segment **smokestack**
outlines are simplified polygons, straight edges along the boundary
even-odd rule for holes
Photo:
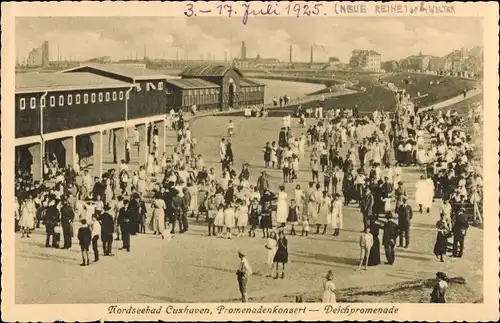
[[[289,63],[292,63],[292,43],[289,48]]]
[[[313,62],[313,46],[311,46],[310,53],[310,63],[312,66]]]

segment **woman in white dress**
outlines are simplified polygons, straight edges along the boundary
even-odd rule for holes
[[[150,224],[150,228],[155,234],[160,234],[164,240],[165,222],[165,212],[166,206],[164,201],[160,193],[156,193],[152,206],[153,208],[153,213]]]
[[[424,209],[427,210],[427,214],[430,210],[430,208],[432,204],[432,195],[435,191],[429,192],[428,191],[429,188],[424,175],[422,175],[419,180],[416,184],[415,201],[416,203],[419,207],[419,212],[422,213]]]
[[[284,226],[287,220],[288,214],[288,204],[287,199],[288,197],[284,186],[279,186],[280,191],[278,194],[277,208],[276,215],[277,226],[280,227],[280,226]]]
[[[198,188],[197,186],[192,183],[194,182],[189,181],[187,185],[187,187],[189,191],[191,197],[189,205],[189,215],[193,216],[197,214],[198,212]]]
[[[311,225],[314,225],[318,223],[318,216],[319,206],[321,202],[322,198],[322,194],[320,190],[320,184],[316,184],[316,189],[311,193],[309,203],[307,207],[308,211],[308,216]]]
[[[334,195],[334,198],[332,202],[332,209],[330,214],[331,218],[330,222],[334,231],[333,236],[339,236],[340,231],[343,227],[343,201],[340,194],[339,195],[338,193]]]
[[[302,157],[304,156],[305,152],[306,137],[303,133],[300,137],[299,144],[299,156]]]
[[[422,147],[419,147],[417,151],[416,158],[417,156],[417,163],[421,166],[422,166],[426,165],[429,161],[426,150]]]
[[[317,229],[315,234],[319,234],[320,228],[322,226],[323,226],[323,230],[322,234],[326,234],[327,226],[329,223],[331,219],[330,213],[331,203],[331,199],[328,195],[328,191],[324,191],[319,206],[319,212],[318,221],[316,225]]]
[[[302,212],[304,203],[304,193],[302,189],[301,188],[300,184],[297,184],[294,193],[294,197],[297,206],[300,211],[301,212]]]
[[[147,176],[146,171],[143,166],[141,166],[139,172],[137,187],[138,191],[141,195],[144,194],[144,193],[146,189],[146,178]]]
[[[343,146],[347,143],[347,129],[344,127],[342,127],[340,131],[340,135],[342,147]]]
[[[25,233],[29,239],[31,230],[34,228],[35,221],[36,211],[35,205],[32,199],[32,198],[31,194],[26,201],[23,204],[21,208],[20,226],[22,230],[22,237],[24,237]]]
[[[373,161],[373,163],[381,164],[382,158],[382,156],[379,144],[377,143],[375,143],[371,151],[371,158]]]
[[[112,200],[114,194],[109,179],[107,179],[106,182],[106,186],[104,196],[105,203],[110,203],[108,202]]]
[[[276,253],[277,249],[277,239],[275,231],[271,231],[269,237],[267,240],[265,247],[268,251],[267,259],[266,264],[268,265],[270,273],[266,276],[271,277],[273,276],[273,270],[274,266],[273,265],[274,261],[274,257]]]
[[[153,153],[152,153],[148,155],[147,166],[147,173],[150,175],[154,175],[155,169],[154,165],[155,157]]]
[[[331,270],[328,270],[326,277],[325,276],[326,280],[323,285],[323,291],[324,289],[322,300],[323,303],[336,303],[335,286],[334,282],[333,281],[333,274]]]
[[[276,142],[273,142],[271,148],[272,151],[271,152],[270,160],[272,164],[273,169],[277,163],[277,152],[278,148]]]
[[[156,152],[155,156],[156,154],[154,162],[155,168],[154,166],[155,172],[155,174],[160,174],[162,172],[161,161],[160,157],[156,155],[158,154]]]

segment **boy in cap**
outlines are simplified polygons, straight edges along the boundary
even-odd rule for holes
[[[88,227],[86,219],[82,219],[81,222],[82,226],[79,228],[78,233],[78,238],[82,254],[82,264],[79,266],[88,266],[90,265],[89,256],[89,248],[91,243],[92,237],[92,233],[89,227]]]
[[[247,295],[246,288],[249,276],[253,275],[252,274],[252,269],[246,257],[246,253],[244,251],[240,250],[238,252],[238,256],[240,259],[240,264],[237,270],[236,274],[240,292],[242,297],[242,301],[243,303],[247,302]]]
[[[395,262],[395,244],[396,238],[398,234],[398,229],[396,224],[393,220],[392,212],[386,212],[386,218],[387,220],[383,228],[383,234],[382,243],[384,247],[385,255],[387,260],[386,264],[391,265]]]

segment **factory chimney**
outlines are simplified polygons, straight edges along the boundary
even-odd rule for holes
[[[311,46],[310,53],[310,63],[312,66],[313,62],[313,46]]]
[[[292,43],[289,48],[289,63],[292,63]]]

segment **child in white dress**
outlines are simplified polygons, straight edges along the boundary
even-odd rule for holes
[[[277,249],[277,244],[276,233],[273,231],[271,231],[268,239],[267,240],[265,247],[268,251],[268,255],[267,260],[266,262],[270,270],[269,277],[272,277],[273,271],[274,256],[275,256]]]
[[[232,229],[235,225],[235,211],[231,204],[227,203],[225,208],[224,211],[224,226],[226,229],[226,234],[225,238],[230,239],[232,239]]]
[[[221,237],[223,236],[224,216],[224,208],[223,204],[220,204],[217,209],[217,211],[214,220],[214,226],[216,227],[217,231],[217,237]]]
[[[307,216],[308,215],[302,215],[301,220],[302,229],[301,236],[304,236],[304,234],[307,238],[310,229],[309,224],[309,220]]]
[[[248,224],[248,209],[247,205],[246,200],[241,200],[241,204],[237,207],[236,216],[236,222],[238,229],[238,236],[236,237],[243,237],[246,228]]]

